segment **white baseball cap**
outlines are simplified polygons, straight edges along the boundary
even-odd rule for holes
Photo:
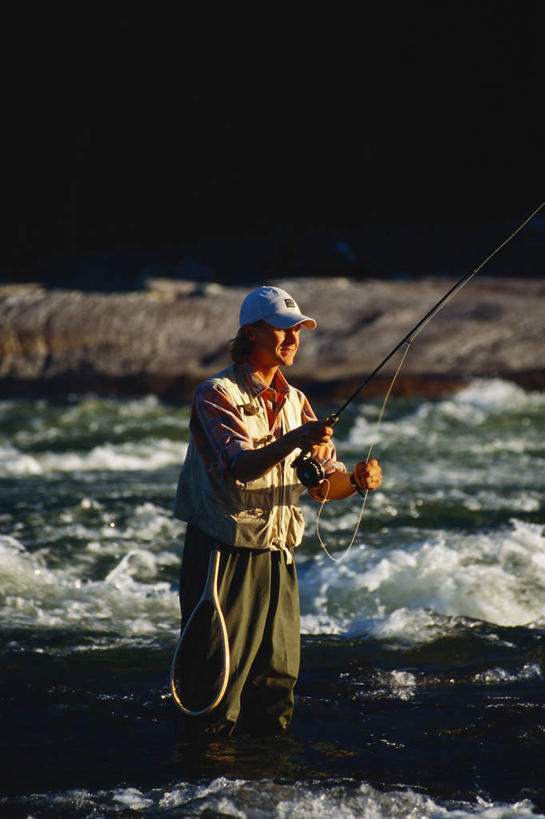
[[[263,320],[277,328],[286,329],[301,323],[309,329],[313,329],[317,326],[315,320],[301,313],[295,300],[283,289],[270,286],[262,286],[251,292],[244,300],[241,305],[239,322],[240,326]]]

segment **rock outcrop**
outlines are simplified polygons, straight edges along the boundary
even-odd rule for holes
[[[248,288],[154,278],[144,291],[125,294],[84,293],[66,290],[45,290],[37,286],[0,288],[0,396],[64,395],[91,391],[99,394],[134,395],[152,392],[168,400],[188,401],[198,381],[229,363],[227,344],[236,332],[239,305]],[[545,340],[543,310],[545,283],[537,279],[491,279],[475,278],[433,319],[411,346],[400,377],[399,389],[409,392],[445,392],[475,376],[501,376],[530,387],[541,388],[545,385]],[[348,394],[386,355],[452,285],[449,279],[426,279],[410,281],[353,280],[338,278],[301,278],[274,282],[291,292],[305,312],[318,320],[317,331],[303,333],[300,351],[289,378],[316,396],[333,399]],[[382,377],[368,386],[367,393],[383,389]],[[384,377],[393,371],[395,359],[384,368]]]

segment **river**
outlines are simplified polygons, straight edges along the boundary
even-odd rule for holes
[[[0,615],[2,668],[0,710],[5,748],[1,776],[0,815],[12,817],[185,816],[232,817],[545,817],[545,536],[545,394],[528,392],[504,380],[475,380],[453,397],[430,399],[392,397],[380,429],[375,426],[379,405],[373,400],[350,406],[334,431],[339,455],[349,466],[364,456],[371,441],[384,470],[384,486],[368,499],[353,546],[341,562],[332,562],[320,546],[320,538],[335,557],[342,556],[354,533],[362,504],[359,497],[323,506],[316,533],[318,505],[303,498],[306,534],[297,556],[302,608],[302,666],[290,734],[269,740],[237,736],[196,751],[184,741],[168,685],[169,665],[178,630],[177,582],[185,525],[172,517],[173,492],[188,442],[189,408],[164,404],[153,398],[118,400],[76,396],[64,402],[0,401]],[[315,407],[321,416],[334,407]]]

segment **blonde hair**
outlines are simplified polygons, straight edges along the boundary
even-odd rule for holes
[[[241,364],[246,362],[252,351],[254,343],[249,337],[249,330],[263,323],[263,320],[253,323],[244,325],[238,329],[235,338],[230,341],[229,350],[232,360],[237,363]]]

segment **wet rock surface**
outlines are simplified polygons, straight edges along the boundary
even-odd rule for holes
[[[236,332],[239,306],[249,287],[166,279],[152,279],[145,290],[129,293],[88,293],[66,290],[49,290],[30,285],[0,288],[0,396],[65,396],[71,393],[94,392],[104,395],[133,395],[154,393],[167,400],[188,401],[198,381],[229,364],[228,343]],[[505,377],[530,388],[545,388],[545,323],[542,312],[545,283],[538,279],[492,278],[475,278],[442,309],[411,345],[397,384],[400,392],[429,394],[449,392],[474,376]],[[319,399],[348,396],[454,283],[454,279],[441,278],[400,281],[372,279],[360,282],[339,277],[269,280],[291,292],[304,312],[316,318],[319,326],[315,332],[302,331],[301,346],[289,379]],[[399,360],[397,355],[366,388],[366,394],[380,392]]]

